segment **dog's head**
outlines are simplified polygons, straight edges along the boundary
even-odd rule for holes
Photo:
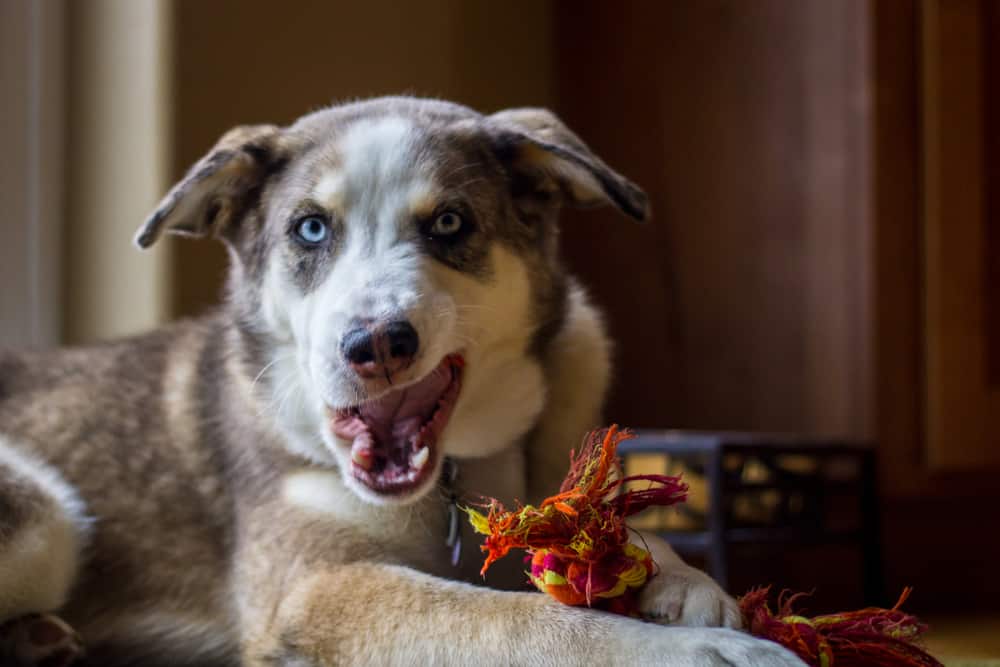
[[[557,255],[556,213],[561,205],[613,204],[638,220],[648,215],[645,194],[606,166],[549,111],[521,108],[485,116],[458,105],[428,100],[388,98],[330,108],[306,116],[290,127],[254,126],[230,130],[166,197],[135,237],[138,246],[148,247],[164,233],[223,238],[231,252],[229,301],[238,329],[256,351],[253,387],[276,417],[290,447],[315,461],[338,464],[350,489],[373,502],[407,502],[422,496],[437,479],[443,455],[486,456],[506,447],[532,427],[544,402],[545,384],[538,358],[566,314],[566,286]]]

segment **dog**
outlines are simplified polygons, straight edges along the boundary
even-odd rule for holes
[[[488,115],[444,101],[396,97],[349,103],[308,114],[289,127],[261,125],[234,128],[171,190],[136,234],[136,245],[147,248],[167,234],[222,240],[230,255],[230,269],[222,308],[135,338],[85,348],[0,354],[0,646],[7,664],[183,665],[526,664],[800,665],[789,652],[739,631],[739,608],[707,575],[684,564],[661,539],[643,534],[660,570],[640,595],[640,611],[651,623],[558,603],[527,589],[518,565],[481,580],[476,539],[456,516],[456,498],[538,499],[558,488],[572,447],[596,424],[610,371],[610,345],[599,314],[559,259],[557,215],[562,206],[611,205],[640,221],[649,215],[645,193],[599,160],[552,112],[519,108]]]

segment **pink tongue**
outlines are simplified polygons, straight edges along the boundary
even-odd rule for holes
[[[375,437],[376,442],[390,450],[404,449],[419,432],[422,425],[430,418],[437,406],[438,400],[451,381],[450,370],[438,367],[422,380],[401,390],[392,391],[376,400],[363,404],[360,408],[361,417],[369,427]]]

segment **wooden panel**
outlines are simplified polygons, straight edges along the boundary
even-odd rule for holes
[[[990,341],[989,315],[993,310],[987,260],[992,246],[987,244],[985,145],[986,129],[985,27],[984,4],[978,0],[929,0],[922,4],[922,20],[923,208],[925,268],[926,384],[927,462],[932,469],[961,470],[1000,465],[1000,387],[991,384],[989,375]]]
[[[566,213],[563,242],[572,262],[607,312],[618,347],[617,379],[609,409],[610,419],[638,426],[791,430],[802,432],[859,436],[868,435],[868,263],[866,5],[862,2],[580,2],[557,5],[559,111],[596,150],[651,193],[654,220],[645,227],[630,225],[611,212]]]
[[[1000,387],[1000,0],[984,0],[983,40],[985,57],[983,82],[986,95],[985,118],[986,187],[987,191],[986,212],[986,245],[987,297],[987,327],[989,382],[992,388]]]
[[[925,448],[925,358],[922,228],[921,20],[916,2],[876,2],[872,4],[874,87],[873,141],[875,212],[874,228],[876,297],[874,307],[877,431],[884,508],[882,512],[887,590],[894,591],[908,585],[916,587],[913,609],[980,608],[993,605],[1000,592],[1000,580],[991,574],[1000,558],[1000,534],[983,528],[994,521],[997,501],[996,473],[985,470],[929,470]]]
[[[922,373],[923,357],[920,232],[919,117],[919,20],[912,2],[879,3],[872,5],[874,64],[874,198],[875,291],[874,326],[875,331],[877,438],[879,444],[883,490],[896,497],[920,493],[927,483],[923,460]]]
[[[173,134],[177,140],[172,173],[177,178],[226,131],[235,124],[261,122],[285,123],[334,101],[385,94],[412,94],[444,97],[488,111],[508,106],[551,105],[551,3],[527,0],[493,3],[441,0],[418,3],[371,0],[363,3],[327,2],[283,4],[279,14],[270,0],[184,0],[174,3],[176,56]],[[173,314],[189,316],[218,301],[227,259],[220,243],[175,242]]]
[[[923,161],[921,19],[917,2],[877,2],[872,4],[874,86],[873,149],[875,302],[873,316],[875,343],[877,438],[879,444],[883,490],[892,498],[966,498],[973,502],[992,502],[996,494],[996,472],[983,468],[957,470],[929,469],[926,448],[926,409],[923,222]]]
[[[874,431],[872,402],[874,383],[871,310],[873,279],[871,156],[871,61],[868,7],[866,3],[822,0],[802,3],[803,56],[805,60],[802,95],[806,110],[805,156],[803,164],[805,208],[802,222],[806,231],[804,247],[806,378],[810,431],[870,439]]]

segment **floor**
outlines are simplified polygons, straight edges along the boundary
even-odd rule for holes
[[[927,637],[926,645],[930,652],[948,667],[1000,667],[1000,613],[970,616],[958,616],[928,617],[924,619],[930,627]]]

